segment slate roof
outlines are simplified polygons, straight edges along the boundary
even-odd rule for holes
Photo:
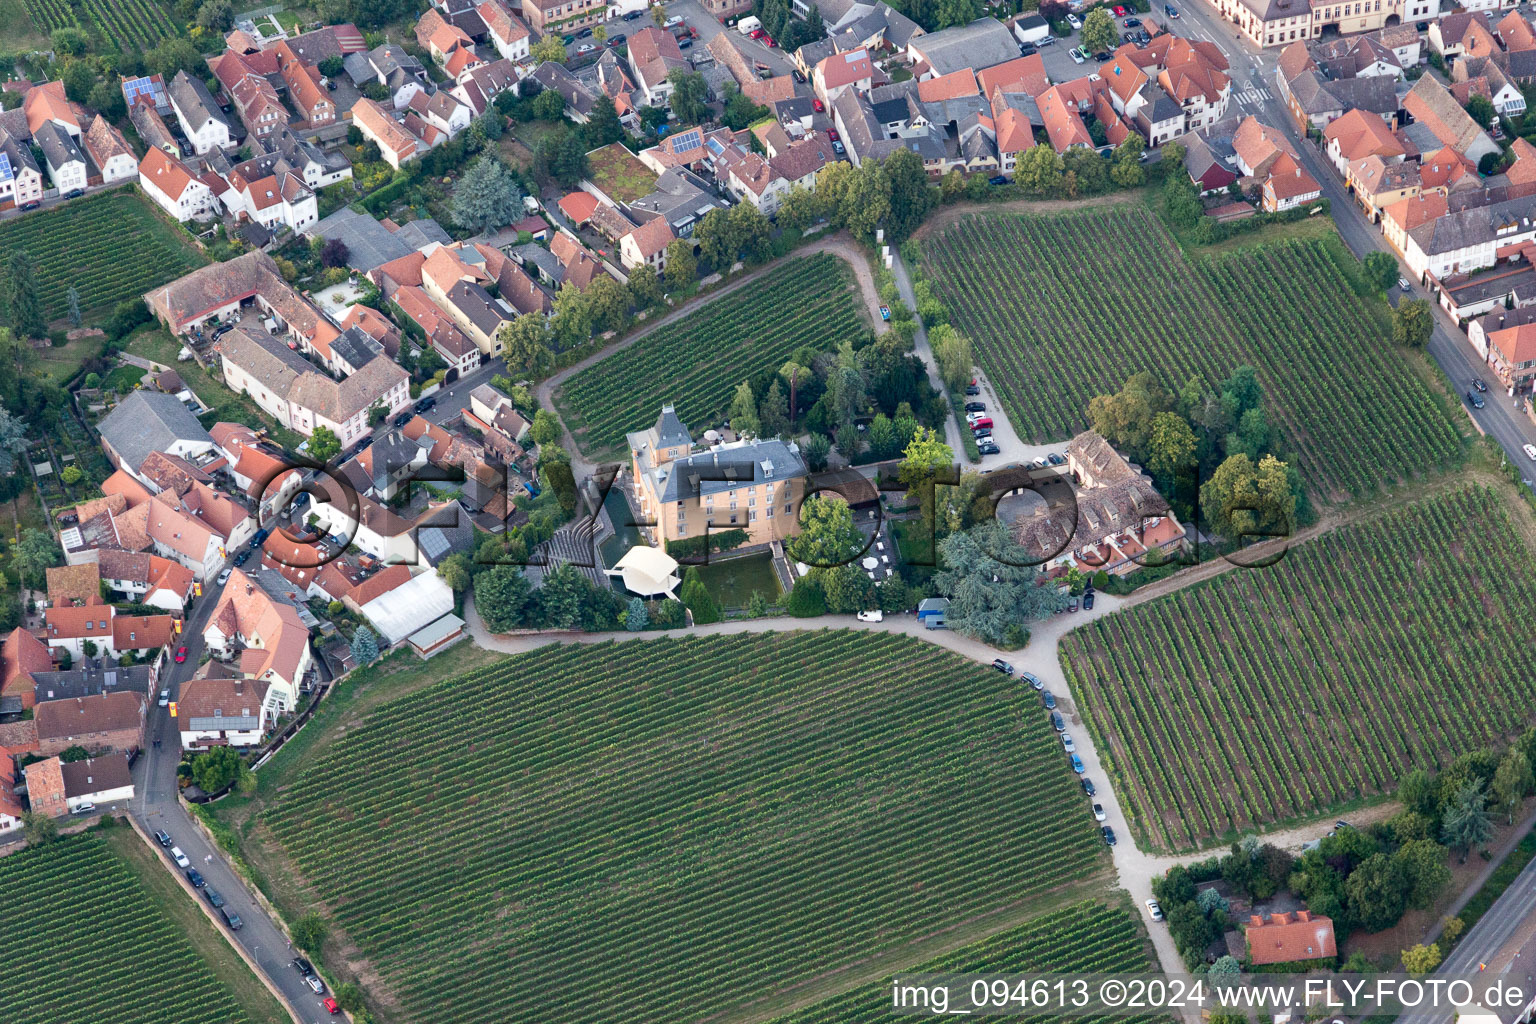
[[[808,470],[797,451],[779,439],[765,439],[729,446],[725,445],[666,463],[651,469],[659,501],[670,502],[694,498],[770,481],[778,482],[805,476]]]
[[[167,89],[176,108],[196,127],[200,127],[209,119],[222,123],[233,135],[235,128],[213,97],[202,80],[189,75],[184,69],[178,72]]]
[[[119,666],[105,663],[100,659],[86,657],[78,667],[63,671],[44,671],[31,673],[35,683],[34,697],[37,703],[55,700],[64,700],[115,692],[146,693],[149,689],[153,671],[150,665]]]
[[[936,74],[943,75],[966,68],[978,71],[1015,59],[1019,56],[1019,46],[1007,26],[993,17],[983,17],[962,26],[956,26],[923,35],[911,42],[911,49],[922,56]]]
[[[51,170],[55,171],[73,162],[84,163],[84,155],[72,136],[54,121],[48,121],[39,126],[34,135],[34,142],[42,149],[46,161]]]
[[[107,755],[63,764],[61,769],[66,797],[84,797],[132,786],[132,779],[126,755],[121,752],[113,752]]]
[[[100,421],[97,430],[130,469],[136,469],[151,452],[167,450],[177,441],[213,443],[211,437],[183,402],[173,396],[136,389]]]

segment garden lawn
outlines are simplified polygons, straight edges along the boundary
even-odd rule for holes
[[[1351,287],[1352,258],[1335,237],[1299,238],[1187,261],[1156,219],[1142,206],[1096,208],[1056,217],[985,213],[960,220],[923,245],[923,268],[959,330],[971,338],[977,357],[1019,435],[1032,442],[1062,441],[1087,427],[1090,398],[1118,391],[1129,376],[1148,370],[1173,392],[1195,377],[1212,390],[1239,365],[1254,365],[1265,388],[1267,418],[1279,434],[1278,454],[1295,463],[1314,498],[1328,504],[1363,495],[1453,463],[1463,450],[1444,395],[1431,392],[1392,343],[1385,309],[1377,299],[1359,299]]]
[[[161,219],[149,203],[127,187],[73,199],[53,208],[34,212],[0,223],[0,254],[24,249],[32,258],[44,315],[52,322],[67,315],[67,291],[72,284],[79,294],[81,310],[87,324],[103,322],[114,305],[204,265],[207,261],[180,230]],[[0,262],[0,279],[7,272]]]
[[[356,716],[275,790],[253,833],[305,879],[312,901],[340,927],[335,941],[357,946],[347,958],[392,1020],[486,1024],[517,1018],[519,1006],[559,1005],[561,1022],[683,1021],[731,1013],[840,969],[850,985],[883,977],[866,958],[907,953],[914,939],[1017,914],[1026,900],[1100,873],[1103,847],[1068,766],[1032,692],[1005,676],[916,639],[894,634],[825,630],[583,645],[553,644],[444,681]],[[569,998],[575,976],[587,996]]]
[[[1493,490],[1466,486],[1346,525],[1292,548],[1281,561],[1265,569],[1237,570],[1096,620],[1064,637],[1059,654],[1073,694],[1107,761],[1133,830],[1155,850],[1182,850],[1280,822],[1311,817],[1391,791],[1411,768],[1442,769],[1461,753],[1497,745],[1529,724],[1536,688],[1525,651],[1536,630],[1536,559]]]
[[[224,942],[205,919],[189,936],[183,915],[170,913],[168,903],[182,900],[179,910],[197,913],[191,895],[180,889],[151,888],[140,873],[154,871],[171,880],[169,864],[154,864],[155,854],[133,861],[116,852],[115,843],[88,832],[0,858],[0,958],[7,966],[0,974],[0,1000],[7,1020],[25,1024],[59,1021],[110,1021],[114,1024],[277,1024],[287,1018],[269,997],[245,1007],[225,980],[231,971],[250,972],[225,948],[217,966],[197,946]],[[250,977],[254,990],[241,983],[252,999],[263,989]]]
[[[636,342],[567,379],[557,395],[560,408],[580,447],[589,454],[623,450],[626,432],[650,428],[664,404],[675,404],[678,416],[696,433],[724,418],[737,387],[745,380],[780,368],[802,345],[827,352],[868,329],[851,290],[851,274],[843,260],[825,252],[782,262],[746,285],[705,301],[697,309],[640,337]]]
[[[745,609],[753,592],[759,592],[769,604],[777,603],[780,591],[779,583],[773,569],[772,556],[766,552],[734,558],[711,556],[707,565],[697,566],[700,576],[709,592],[724,609]]]

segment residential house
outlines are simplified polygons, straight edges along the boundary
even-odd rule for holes
[[[816,95],[829,107],[844,93],[852,90],[860,94],[866,94],[871,90],[873,82],[873,65],[867,50],[860,49],[844,53],[834,54],[820,61],[813,70],[810,83]]]
[[[1536,239],[1536,197],[1527,196],[1444,214],[1406,231],[1403,256],[1414,276],[1427,281],[1426,275],[1440,279],[1492,266],[1497,262],[1499,252],[1516,252],[1519,247]]]
[[[1325,154],[1341,176],[1347,175],[1351,164],[1371,156],[1376,156],[1387,162],[1401,161],[1407,153],[1403,144],[1380,118],[1362,111],[1352,110],[1330,123],[1323,133]]]
[[[382,157],[390,166],[398,170],[402,164],[414,158],[428,147],[374,101],[366,98],[360,98],[352,109],[352,120],[365,137],[378,146]]]
[[[227,50],[209,62],[209,66],[233,105],[250,138],[258,140],[286,126],[290,115],[279,96],[276,82],[281,81],[278,52],[274,50],[245,53]]]
[[[318,220],[318,204],[316,195],[299,173],[293,170],[281,152],[267,152],[236,165],[224,176],[230,187],[223,200],[224,204],[237,219],[255,222],[272,231],[285,227],[296,232],[303,231]]]
[[[627,40],[629,66],[639,93],[649,106],[663,106],[669,101],[673,89],[668,77],[674,70],[688,70],[689,66],[672,34],[651,24],[631,33]]]
[[[130,120],[140,138],[148,148],[161,148],[167,155],[178,158],[181,154],[180,145],[166,124],[162,115],[153,107],[147,104],[140,104],[130,108],[129,113]]]
[[[172,107],[163,76],[157,73],[149,75],[132,77],[124,76],[120,78],[120,86],[126,107],[130,112],[137,106],[147,107],[162,115],[171,114]]]
[[[1342,73],[1348,74],[1349,67],[1336,63],[1330,72],[1321,67],[1303,42],[1299,41],[1286,46],[1280,53],[1277,65],[1277,91],[1299,127],[1311,127],[1321,130],[1350,110],[1358,110],[1378,116],[1390,127],[1395,126],[1399,105],[1395,77],[1391,75],[1369,75],[1362,77],[1338,77]]]
[[[495,98],[503,92],[516,88],[519,78],[516,66],[510,60],[503,59],[478,65],[466,71],[452,90],[454,97],[475,117],[492,108]]]
[[[90,123],[80,142],[96,171],[91,175],[92,182],[107,185],[137,177],[139,162],[121,132],[103,117],[98,115]]]
[[[197,579],[192,570],[177,561],[149,553],[104,549],[98,551],[95,565],[101,582],[110,589],[140,603],[178,613],[184,610],[196,587]]]
[[[1469,331],[1469,338],[1487,361],[1500,385],[1506,389],[1529,390],[1536,373],[1536,305],[1510,310],[1495,310],[1476,320]]]
[[[596,24],[606,19],[608,0],[530,0],[522,5],[521,14],[528,24],[541,35],[549,34],[572,33]]]
[[[336,122],[338,111],[328,89],[323,83],[323,76],[316,65],[302,61],[284,41],[275,48],[279,56],[279,71],[283,81],[287,84],[290,100],[301,116],[305,128],[309,130],[319,129]]]
[[[501,326],[515,317],[515,311],[506,303],[491,296],[484,286],[492,277],[482,264],[480,254],[471,247],[464,251],[476,262],[471,263],[462,258],[460,249],[441,245],[428,256],[422,267],[422,289],[452,318],[463,333],[470,338],[486,357],[499,355],[502,345],[498,333]],[[478,364],[478,358],[467,364],[469,369]]]
[[[364,54],[354,54],[347,57],[345,63],[349,78],[360,87],[370,81],[375,81],[389,91],[391,109],[402,110],[414,94],[425,89],[429,81],[427,74],[420,61],[396,44],[385,43]]]
[[[28,208],[40,203],[43,197],[44,183],[42,172],[33,155],[27,139],[18,140],[0,127],[0,210],[16,208]]]
[[[296,174],[309,189],[316,192],[340,181],[353,178],[351,163],[339,151],[325,150],[304,140],[289,128],[283,127],[276,132],[257,141],[254,148],[259,156],[270,156],[276,158],[271,168],[274,172],[281,170]]]
[[[0,645],[0,702],[9,709],[13,701],[16,712],[31,709],[35,702],[35,674],[51,671],[54,667],[50,648],[24,627],[17,627],[4,637]]]
[[[1213,5],[1222,16],[1235,25],[1250,42],[1259,47],[1280,46],[1329,34],[1348,35],[1379,30],[1402,23],[1412,23],[1436,19],[1440,10],[1440,0],[1386,0],[1378,6],[1329,0],[1213,0]]]
[[[939,31],[914,35],[907,41],[906,52],[913,62],[912,69],[914,76],[919,80],[946,75],[969,67],[977,72],[1019,58],[1019,48],[1009,28],[995,17],[983,17],[964,25],[953,26]]]
[[[1496,113],[1504,116],[1517,117],[1524,114],[1526,107],[1524,94],[1491,57],[1468,57],[1456,62],[1452,69],[1452,93],[1464,108],[1468,97],[1461,95],[1457,89],[1464,87],[1472,87],[1489,99]]]
[[[127,757],[122,751],[115,751],[100,756],[62,764],[61,771],[66,805],[72,813],[84,806],[98,807],[133,800],[135,790]]]
[[[1494,26],[1494,33],[1498,38],[1502,49],[1506,51],[1523,51],[1536,49],[1536,30],[1528,18],[1519,10],[1512,10]]]
[[[196,457],[208,454],[214,448],[211,436],[181,400],[174,396],[140,389],[132,392],[98,423],[103,448],[114,466],[145,483],[139,469],[152,453],[160,452],[183,457]]]
[[[206,645],[216,658],[225,663],[232,677],[266,685],[265,693],[257,694],[253,685],[250,703],[258,729],[270,729],[281,715],[296,708],[300,687],[312,664],[307,628],[292,606],[271,596],[240,569],[234,569],[202,634]],[[201,720],[203,716],[188,714],[186,725],[198,732],[219,732],[218,724]],[[222,693],[234,691],[232,686],[226,690],[212,686],[208,695],[216,702]],[[221,703],[210,704],[208,719],[224,717],[212,711]]]
[[[1304,910],[1271,914],[1267,920],[1259,914],[1250,915],[1245,931],[1249,949],[1249,961],[1256,966],[1320,959],[1334,959],[1337,955],[1333,923],[1329,917]]]
[[[530,57],[531,34],[526,26],[499,0],[484,0],[475,7],[487,29],[489,41],[504,60],[523,61]]]
[[[41,125],[38,131],[34,132],[33,141],[43,154],[52,184],[62,195],[69,196],[83,193],[88,183],[89,174],[84,154],[73,135],[61,128],[56,122],[48,121]]]
[[[1431,48],[1449,61],[1463,57],[1489,56],[1502,49],[1494,33],[1491,20],[1486,13],[1468,8],[1449,14],[1437,20],[1430,25],[1426,34]]]
[[[286,507],[289,500],[301,487],[303,474],[281,448],[265,440],[244,424],[217,423],[210,432],[224,461],[223,471],[235,485],[255,503],[257,521],[264,524],[276,512]]]
[[[258,745],[267,731],[287,709],[279,703],[284,689],[262,678],[230,677],[222,674],[222,665],[183,683],[179,692],[177,718],[183,750],[205,750],[218,745],[240,748]]]
[[[103,694],[36,704],[33,709],[38,738],[38,753],[45,757],[55,756],[73,746],[81,746],[94,755],[117,751],[127,753],[143,748],[145,715],[148,699],[142,692],[117,691]]]
[[[657,547],[668,541],[703,536],[711,529],[745,529],[749,545],[781,540],[798,532],[798,511],[809,473],[796,445],[775,439],[747,439],[717,444],[695,454],[690,433],[671,405],[665,405],[651,429],[628,434],[631,468],[642,519],[649,520]]]
[[[1427,151],[1440,145],[1449,146],[1475,164],[1487,155],[1501,153],[1499,147],[1457,102],[1450,92],[1431,75],[1425,75],[1416,81],[1402,101],[1402,109],[1412,118],[1409,134],[1421,151]],[[1420,129],[1416,132],[1411,129],[1416,126]]]
[[[1296,208],[1321,197],[1321,185],[1302,167],[1299,158],[1287,153],[1280,156],[1271,166],[1261,188],[1261,207],[1268,212],[1281,212]]]
[[[184,223],[191,220],[207,220],[219,215],[220,205],[210,185],[197,176],[187,165],[161,148],[150,148],[137,166],[139,182],[147,196],[174,218]]]
[[[36,85],[26,91],[23,100],[22,109],[28,133],[35,136],[45,124],[53,124],[71,136],[77,138],[82,134],[85,117],[81,109],[67,99],[65,87],[61,80],[54,80]]]
[[[236,142],[235,132],[223,112],[202,81],[183,70],[177,72],[168,89],[170,100],[184,135],[198,156],[220,149],[232,147]]]
[[[63,781],[62,762],[56,757],[48,757],[44,760],[32,762],[22,769],[26,785],[28,801],[32,812],[50,818],[60,817],[70,812]],[[7,757],[3,759],[8,763],[11,759]]]
[[[473,41],[465,31],[451,22],[437,8],[429,8],[418,20],[415,27],[415,36],[418,46],[427,51],[438,63],[444,64],[454,52],[462,48],[473,50]]]

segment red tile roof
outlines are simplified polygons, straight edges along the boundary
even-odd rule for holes
[[[1326,916],[1314,915],[1307,911],[1274,914],[1266,921],[1256,915],[1250,916],[1247,932],[1251,962],[1256,965],[1292,962],[1337,956],[1337,951],[1332,920]]]

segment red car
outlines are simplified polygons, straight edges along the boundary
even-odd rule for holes
[[[176,652],[174,658],[175,662],[180,663],[184,662],[186,659],[188,654],[188,650],[186,646],[180,646]]]
[[[750,38],[755,39],[760,39],[764,37],[765,33],[763,29],[759,28],[757,29],[753,29],[750,33]]]
[[[775,40],[771,37],[765,37],[764,42],[771,48],[776,48],[777,44]]]
[[[1126,17],[1130,12],[1123,6],[1117,6],[1112,9],[1115,16],[1118,17]]]
[[[332,996],[327,996],[322,1001],[323,1007],[332,1015],[338,1014],[342,1011],[336,1000]]]
[[[839,141],[839,134],[835,128],[828,128],[828,136],[831,141]]]
[[[824,112],[824,103],[819,99],[813,98],[813,109],[817,112]]]

